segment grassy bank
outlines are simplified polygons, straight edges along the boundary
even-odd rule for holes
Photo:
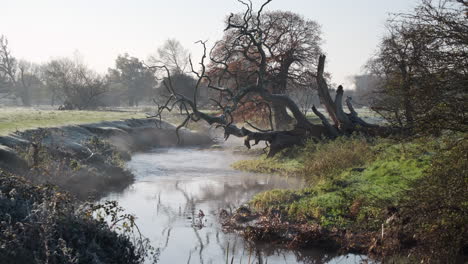
[[[54,127],[68,125],[73,125],[89,123],[94,123],[104,121],[112,121],[136,118],[146,118],[146,113],[139,111],[72,111],[44,110],[39,110],[31,108],[21,108],[4,108],[0,109],[0,136],[8,134],[17,131],[22,131],[28,129],[34,129],[40,127]]]
[[[467,154],[468,144],[465,135],[455,135],[449,137],[420,139],[402,142],[381,139],[369,141],[363,138],[342,138],[334,141],[316,144],[310,142],[304,147],[290,150],[272,159],[262,158],[255,160],[237,162],[233,166],[238,169],[260,172],[277,173],[285,175],[299,175],[308,180],[308,186],[300,190],[274,190],[258,194],[250,202],[250,207],[259,213],[279,212],[286,221],[301,223],[317,224],[328,230],[345,230],[366,233],[373,236],[387,230],[390,239],[379,239],[379,250],[397,253],[405,247],[409,250],[414,247],[415,254],[430,259],[436,257],[447,258],[458,255],[467,244],[467,230],[463,223],[468,221],[468,198],[465,192],[468,188],[467,169]],[[443,244],[438,237],[446,237],[449,233],[452,239],[443,239]],[[419,233],[421,237],[412,237]],[[452,188],[448,182],[455,184]]]
[[[30,129],[53,127],[94,123],[105,121],[114,121],[136,118],[145,118],[156,110],[155,106],[129,108],[109,109],[105,111],[57,110],[44,110],[32,108],[18,107],[6,107],[0,108],[0,136],[4,136],[17,131],[22,131]],[[185,116],[175,112],[162,114],[162,120],[177,125],[183,122]],[[194,122],[190,122],[188,128],[194,130],[201,130],[205,126]],[[212,114],[211,110],[203,110],[203,112]]]

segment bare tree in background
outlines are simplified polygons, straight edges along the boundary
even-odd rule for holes
[[[0,74],[2,75],[3,85],[10,87],[8,94],[13,94],[21,99],[23,106],[31,106],[31,94],[30,87],[26,79],[27,74],[24,65],[19,65],[16,59],[12,55],[10,50],[8,46],[8,40],[5,36],[1,35],[0,38]]]
[[[13,90],[13,82],[11,78],[12,74],[14,77],[15,73],[11,74],[12,68],[12,67],[7,66],[9,65],[11,60],[9,58],[9,51],[5,48],[7,48],[7,41],[5,37],[1,35],[0,40],[1,49],[0,54],[0,92],[6,94],[2,97],[6,97],[12,94]]]
[[[309,114],[312,109],[313,105],[319,105],[320,103],[318,99],[319,99],[317,95],[316,89],[310,87],[306,87],[301,85],[290,89],[287,93],[294,101],[299,107],[302,113],[306,116]]]
[[[177,39],[167,39],[161,47],[157,49],[158,56],[150,56],[149,61],[153,64],[158,64],[162,63],[168,67],[172,74],[183,74],[187,71],[189,55],[188,52]]]
[[[64,102],[60,109],[68,110],[79,109],[77,110],[92,109],[101,105],[100,98],[107,91],[105,81],[103,77],[88,68],[84,65],[75,61],[65,58],[63,59],[53,60],[46,65],[44,69],[44,79],[47,86],[54,91],[59,98]]]
[[[27,61],[23,60],[19,60],[18,63],[19,76],[19,80],[21,83],[22,90],[24,94],[20,95],[20,97],[28,98],[30,105],[35,102],[37,103],[47,95],[43,94],[47,91],[41,79],[41,66],[37,64]]]
[[[167,39],[162,46],[157,49],[157,56],[150,56],[149,60],[152,65],[162,64],[167,67],[171,74],[171,79],[174,90],[186,96],[190,96],[193,94],[195,85],[197,80],[187,73],[189,62],[189,54],[188,52],[177,39]],[[165,77],[161,77],[164,79],[156,90],[158,96],[157,100],[165,100],[170,96],[170,92],[165,88],[163,84]],[[200,95],[200,91],[198,91],[198,96]]]

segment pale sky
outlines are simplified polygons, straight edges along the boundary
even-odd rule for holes
[[[221,37],[225,18],[229,13],[243,11],[243,6],[234,0],[172,0],[168,1],[156,0],[0,0],[0,33],[8,37],[13,56],[39,63],[58,57],[71,57],[78,50],[88,65],[103,74],[109,67],[113,67],[116,57],[120,54],[126,53],[144,60],[151,54],[168,38],[176,38],[191,52],[194,59],[198,59],[201,54],[201,47],[193,43],[198,40],[208,40],[209,46]],[[322,27],[324,43],[322,47],[327,55],[326,70],[332,74],[333,83],[348,85],[348,76],[362,72],[362,66],[375,51],[379,41],[385,30],[384,24],[388,13],[404,12],[409,11],[417,4],[416,0],[274,0],[268,5],[267,10],[288,10],[301,14],[306,18],[316,20]],[[263,1],[253,0],[254,5],[259,7]]]

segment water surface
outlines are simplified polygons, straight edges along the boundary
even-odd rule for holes
[[[240,172],[232,169],[229,165],[234,161],[247,158],[223,150],[173,149],[159,149],[146,153],[135,154],[127,166],[136,176],[136,182],[121,193],[110,194],[105,200],[117,200],[126,211],[137,216],[137,223],[144,235],[151,240],[153,246],[160,249],[159,263],[214,263],[226,263],[227,258],[234,263],[253,263],[361,263],[365,258],[355,255],[338,256],[334,253],[317,250],[293,251],[280,249],[263,244],[252,245],[244,241],[240,236],[230,233],[223,233],[218,221],[218,213],[221,208],[232,210],[246,202],[255,194],[262,191],[277,188],[299,188],[304,184],[298,178]],[[201,210],[205,216],[200,222],[199,214]]]

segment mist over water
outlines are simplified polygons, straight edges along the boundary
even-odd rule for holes
[[[159,263],[225,263],[229,249],[229,263],[234,256],[234,263],[247,263],[250,257],[252,263],[359,263],[362,257],[353,255],[341,256],[319,250],[295,251],[280,250],[270,245],[250,245],[236,234],[222,232],[218,219],[219,209],[233,210],[247,201],[256,193],[275,188],[300,188],[303,183],[301,179],[281,177],[275,175],[255,174],[236,171],[229,167],[232,162],[247,158],[224,150],[172,149],[157,149],[147,153],[135,154],[127,166],[136,176],[136,182],[124,191],[108,195],[104,200],[117,200],[128,212],[137,216],[137,223],[144,235],[151,240],[153,246],[160,249]],[[200,227],[199,209],[205,214]]]

